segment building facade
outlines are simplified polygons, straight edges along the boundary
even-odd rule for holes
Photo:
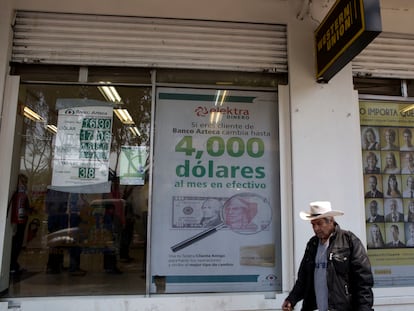
[[[341,226],[356,233],[367,246],[375,270],[376,284],[374,288],[376,310],[411,310],[414,304],[412,269],[414,265],[413,249],[409,246],[410,218],[396,222],[405,246],[397,251],[384,246],[378,250],[370,244],[369,207],[373,200],[366,197],[370,176],[375,174],[385,195],[388,176],[395,174],[402,190],[407,190],[408,176],[401,169],[408,151],[398,148],[398,173],[385,172],[386,150],[377,149],[379,172],[364,172],[367,150],[361,137],[370,126],[382,138],[389,127],[398,132],[398,147],[403,146],[404,128],[411,128],[409,108],[414,67],[410,60],[414,6],[410,1],[380,1],[383,33],[326,84],[317,83],[315,71],[314,32],[335,1],[235,0],[204,2],[183,0],[170,3],[163,1],[118,2],[114,1],[74,1],[63,3],[44,1],[6,0],[0,15],[0,84],[1,112],[0,190],[1,292],[0,305],[3,309],[30,310],[58,309],[81,310],[279,310],[294,281],[307,240],[312,236],[312,227],[297,216],[313,200],[328,200],[346,215],[337,219]],[[12,243],[17,227],[12,221],[14,194],[19,188],[19,173],[28,176],[25,192],[31,201],[16,273],[11,273]],[[409,196],[397,196],[402,215],[409,215]],[[235,221],[233,205],[244,205],[245,217]],[[377,202],[385,215],[392,195]],[[379,225],[384,235],[394,225],[385,220]],[[122,114],[127,109],[133,120]]]

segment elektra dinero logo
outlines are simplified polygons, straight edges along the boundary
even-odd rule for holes
[[[227,119],[244,119],[248,120],[250,115],[249,110],[247,109],[243,109],[235,107],[216,107],[208,108],[205,106],[198,106],[194,111],[197,116],[201,117],[205,117],[210,116],[214,114],[220,114]]]

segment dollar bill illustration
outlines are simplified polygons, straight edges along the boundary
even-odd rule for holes
[[[186,229],[185,228],[191,229],[198,228],[210,228],[222,223],[222,214],[223,206],[227,198],[217,197],[201,197],[197,196],[193,197],[189,196],[174,196],[172,204],[173,205],[172,220],[172,228]]]

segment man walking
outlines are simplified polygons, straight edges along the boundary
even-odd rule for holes
[[[315,310],[324,311],[332,310],[351,311],[371,311],[373,304],[373,278],[370,263],[365,249],[358,237],[350,231],[342,230],[333,217],[343,215],[342,211],[332,210],[330,202],[324,201],[310,202],[310,212],[300,212],[301,218],[311,222],[315,235],[308,241],[303,259],[300,265],[297,280],[292,290],[282,305],[282,310],[291,311],[298,301],[303,300],[302,311],[311,311]]]

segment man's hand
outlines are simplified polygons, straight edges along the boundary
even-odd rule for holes
[[[293,309],[292,304],[287,300],[286,299],[282,305],[282,310],[285,311],[292,311]]]

